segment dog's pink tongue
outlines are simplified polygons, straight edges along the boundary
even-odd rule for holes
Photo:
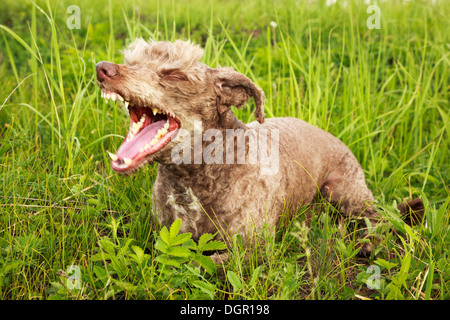
[[[122,144],[116,154],[120,159],[128,158],[132,159],[138,155],[140,150],[148,143],[150,143],[157,133],[159,129],[163,128],[166,122],[166,121],[162,120],[151,124],[147,126],[140,132],[134,137],[130,140]]]

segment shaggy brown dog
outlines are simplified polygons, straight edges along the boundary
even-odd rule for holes
[[[194,240],[204,233],[218,233],[216,238],[228,241],[227,235],[240,234],[245,241],[256,230],[260,230],[266,224],[276,226],[284,209],[292,212],[300,206],[312,203],[319,193],[326,199],[336,204],[344,215],[358,217],[375,225],[378,215],[372,205],[374,199],[371,191],[367,188],[363,171],[354,155],[342,142],[332,135],[301,120],[293,118],[278,118],[264,119],[264,93],[247,77],[229,68],[212,69],[199,61],[204,51],[188,42],[147,42],[139,38],[124,51],[125,64],[102,62],[97,63],[97,79],[105,99],[120,100],[129,113],[131,121],[126,139],[115,154],[110,154],[112,168],[121,173],[131,173],[143,165],[155,161],[159,162],[157,178],[154,187],[154,208],[161,224],[169,224],[177,218],[182,220],[181,232],[191,232]],[[234,116],[231,106],[241,108],[250,98],[254,98],[256,108],[254,113],[257,121],[244,124]],[[360,252],[365,255],[370,253],[372,245],[364,242]],[[361,236],[368,236],[366,228]]]

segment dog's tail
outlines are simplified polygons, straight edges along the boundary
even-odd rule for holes
[[[422,222],[425,210],[423,202],[421,198],[416,198],[412,200],[406,200],[402,203],[397,206],[397,207],[400,212],[401,216],[405,222],[409,225],[414,225],[418,224]]]

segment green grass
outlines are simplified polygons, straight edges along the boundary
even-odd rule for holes
[[[448,28],[449,2],[443,0],[432,6],[424,1],[380,1],[381,29],[366,28],[367,6],[361,1],[348,1],[348,6],[325,6],[325,1],[206,1],[76,1],[81,10],[81,29],[67,29],[67,8],[75,1],[23,1],[3,0],[0,15],[0,204],[0,299],[395,299],[450,299],[449,175],[449,85],[450,45]],[[160,40],[190,39],[206,48],[203,62],[211,66],[231,66],[253,79],[266,93],[265,111],[268,117],[289,116],[301,118],[336,135],[350,147],[364,168],[367,181],[377,200],[377,208],[384,218],[374,231],[381,242],[368,260],[356,257],[355,221],[343,220],[335,209],[324,203],[322,213],[315,214],[309,228],[304,227],[304,209],[300,210],[293,221],[282,223],[274,239],[264,233],[254,236],[266,238],[266,246],[244,246],[235,236],[227,268],[213,271],[201,252],[210,245],[206,238],[202,248],[194,246],[187,235],[176,238],[176,226],[170,230],[172,239],[151,224],[151,193],[157,165],[148,166],[132,177],[117,176],[108,165],[106,150],[116,150],[128,126],[127,117],[115,106],[105,104],[95,83],[95,63],[102,60],[121,62],[121,49],[138,36]],[[403,198],[423,197],[426,208],[424,222],[410,228],[399,219],[396,206]],[[80,289],[68,288],[66,269],[72,265],[79,267],[82,282]],[[249,107],[234,111],[243,122],[253,121],[253,101]],[[380,274],[379,290],[366,285],[372,279],[369,266],[379,267]]]

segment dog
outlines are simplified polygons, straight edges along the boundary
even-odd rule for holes
[[[124,52],[124,64],[101,61],[96,65],[97,81],[106,100],[120,101],[130,116],[130,127],[124,141],[115,154],[110,153],[112,169],[122,174],[131,174],[144,165],[155,161],[159,164],[153,191],[155,214],[162,225],[169,225],[176,219],[181,219],[181,232],[190,232],[195,240],[205,233],[215,233],[217,239],[228,241],[229,235],[240,234],[244,242],[250,238],[254,230],[261,230],[265,225],[276,226],[284,209],[293,212],[302,206],[312,204],[318,195],[338,206],[340,212],[347,217],[356,217],[374,227],[380,216],[373,207],[374,198],[366,183],[363,171],[355,156],[345,144],[331,134],[296,118],[264,118],[264,92],[247,77],[231,68],[212,68],[200,62],[204,50],[188,41],[159,42],[136,39]],[[231,106],[239,109],[245,105],[252,96],[255,103],[254,114],[256,121],[246,124],[237,119]],[[371,242],[362,242],[359,253],[369,256],[373,246]],[[368,225],[361,234],[363,238],[368,236]],[[263,157],[269,152],[275,157]]]

